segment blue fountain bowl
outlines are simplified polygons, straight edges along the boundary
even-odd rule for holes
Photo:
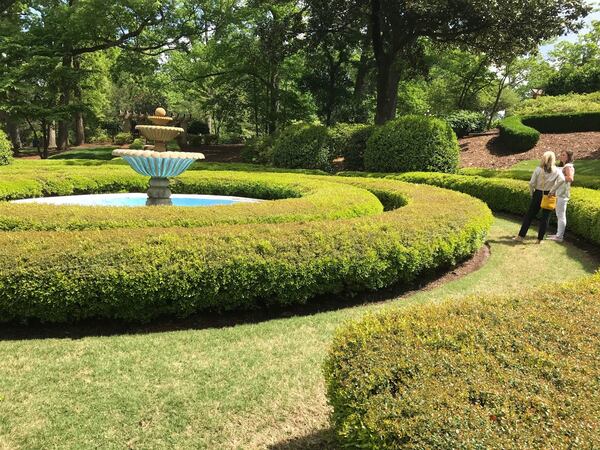
[[[138,173],[146,176],[164,178],[177,176],[189,168],[194,161],[200,159],[204,159],[204,155],[200,153],[172,152],[160,152],[145,150],[138,150],[118,149],[113,151],[113,156],[120,156]]]

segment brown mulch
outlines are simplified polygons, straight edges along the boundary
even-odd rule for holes
[[[559,134],[542,134],[538,143],[533,149],[521,153],[511,154],[507,148],[503,148],[497,141],[498,132],[494,131],[480,136],[466,137],[458,140],[461,147],[461,167],[503,168],[507,168],[521,161],[541,158],[542,154],[547,151],[554,151],[558,155],[562,150],[569,149],[575,151],[576,159],[600,159],[600,132],[586,132]]]

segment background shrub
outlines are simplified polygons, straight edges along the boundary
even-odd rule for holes
[[[114,143],[118,145],[123,145],[132,143],[134,139],[131,133],[127,132],[119,132],[114,138]]]
[[[0,130],[0,166],[7,165],[11,163],[13,159],[12,145],[10,141],[4,132],[4,131]]]
[[[498,126],[500,133],[498,138],[500,143],[512,153],[517,153],[526,151],[534,147],[539,140],[540,134],[537,130],[523,124],[519,116],[511,116],[499,122]]]
[[[140,150],[144,148],[145,142],[143,138],[137,138],[133,140],[133,141],[129,146],[130,149],[138,149]]]
[[[471,133],[477,133],[485,131],[487,122],[486,114],[465,110],[458,110],[442,118],[448,123],[459,138],[463,137]]]
[[[459,155],[459,148],[457,138],[451,127],[444,120],[423,116],[409,115],[393,120],[376,129],[368,140],[364,159],[366,170],[380,172],[436,171],[441,172],[454,172],[458,169]]]
[[[244,162],[258,164],[268,164],[272,163],[273,157],[273,150],[274,138],[270,135],[262,135],[248,140],[241,152],[241,157]]]
[[[350,137],[346,149],[343,153],[345,170],[364,170],[364,155],[366,150],[367,142],[375,129],[375,126],[371,125],[362,125],[354,129]]]
[[[275,140],[273,150],[273,162],[276,167],[331,170],[330,145],[328,130],[324,126],[305,123],[298,123],[289,126],[282,130]]]
[[[591,279],[548,291],[500,297],[480,296],[412,308],[390,310],[349,325],[337,332],[325,366],[328,399],[333,408],[332,423],[342,447],[381,450],[389,449],[540,448],[600,448],[600,380],[598,376],[599,355],[596,347],[600,332],[600,274]]]
[[[354,133],[364,128],[367,125],[361,124],[338,123],[328,128],[328,134],[329,132],[331,150],[330,151],[330,158],[333,159],[343,156],[350,146],[351,140]]]
[[[203,142],[203,138],[202,135],[190,134],[188,134],[187,137],[188,141],[188,145],[192,147],[198,147],[202,146]]]
[[[187,133],[196,135],[209,134],[210,132],[208,124],[203,121],[195,120],[191,122],[190,122],[187,129]]]

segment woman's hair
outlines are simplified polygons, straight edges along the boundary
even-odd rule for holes
[[[551,173],[552,172],[556,162],[556,157],[554,153],[555,152],[549,151],[543,154],[540,165],[547,173]]]
[[[566,150],[563,152],[567,155],[567,159],[566,163],[572,163],[574,160],[574,152],[571,150]]]

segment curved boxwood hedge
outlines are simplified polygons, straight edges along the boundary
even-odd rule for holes
[[[294,175],[296,193],[303,186],[334,185],[345,194],[364,189],[366,202],[374,193],[388,211],[379,214],[333,220],[329,218],[302,222],[240,224],[196,227],[193,223],[176,226],[74,231],[0,231],[0,321],[35,318],[45,321],[69,321],[92,317],[144,320],[164,314],[182,316],[201,311],[243,309],[275,304],[282,305],[305,301],[320,294],[347,293],[378,289],[397,283],[410,282],[423,272],[451,265],[475,252],[482,244],[493,219],[484,203],[465,195],[427,186],[418,186],[390,180]],[[85,180],[80,171],[79,190],[85,185],[90,189],[105,188],[116,179],[114,173],[107,172],[105,181],[100,170],[95,180]],[[222,186],[231,186],[231,194],[240,195],[240,174],[215,174]],[[250,187],[265,179],[266,174],[243,174]],[[22,178],[17,184],[31,187],[39,180]],[[271,201],[273,213],[288,200]],[[208,174],[196,172],[186,176],[200,180]],[[175,186],[194,186],[181,178]],[[325,201],[319,208],[331,208]],[[274,177],[266,185],[277,184]],[[307,200],[307,196],[289,201]]]
[[[600,447],[600,390],[598,342],[600,338],[600,274],[586,281],[552,290],[500,297],[479,296],[399,310],[393,310],[370,316],[338,331],[325,365],[328,398],[334,409],[332,417],[333,427],[344,448],[384,449],[507,449],[542,448],[563,449]]]
[[[19,204],[0,202],[0,231],[71,230],[184,226],[195,227],[222,224],[301,222],[314,220],[348,218],[381,213],[384,208],[376,196],[365,190],[322,180],[305,180],[289,174],[256,174],[212,172],[189,172],[172,182],[173,191],[179,193],[194,193],[224,195],[241,195],[256,198],[279,200],[254,204],[244,203],[223,207],[188,208],[184,207],[154,208],[130,208],[71,206],[61,206],[37,204]],[[45,191],[59,190],[63,194],[85,191],[86,183],[80,183],[81,178],[71,179],[67,176],[46,174],[42,179],[38,178],[36,182],[43,182]],[[121,186],[114,177],[108,176],[109,189],[123,190],[132,185],[128,182]],[[97,173],[98,178],[93,188],[94,192],[107,190]],[[27,176],[13,176],[12,183],[22,181],[25,186],[29,186]],[[98,169],[104,173],[111,174],[115,172],[114,168]]]
[[[538,141],[541,134],[535,129],[523,124],[521,117],[517,116],[511,116],[499,122],[498,127],[500,132],[499,136],[499,140],[501,144],[509,148],[511,152],[517,153],[526,151],[534,147]]]

